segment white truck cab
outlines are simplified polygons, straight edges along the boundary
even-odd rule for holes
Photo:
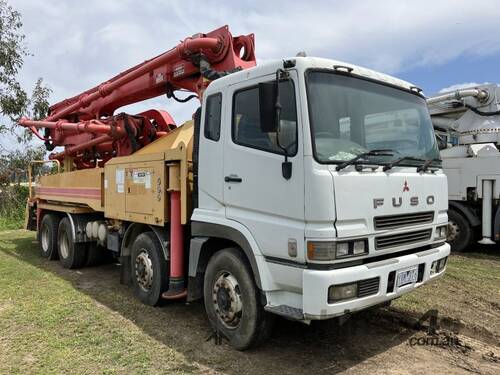
[[[360,67],[332,60],[308,57],[295,57],[288,60],[275,61],[225,76],[213,82],[204,93],[199,133],[195,186],[198,196],[192,217],[189,277],[196,277],[209,242],[215,238],[230,241],[242,249],[254,278],[264,310],[305,322],[316,319],[327,319],[360,310],[392,300],[442,275],[450,249],[445,241],[447,221],[447,179],[440,169],[438,148],[425,100],[419,89],[404,81]],[[205,304],[212,289],[214,308],[228,333],[232,329],[231,316],[244,314],[245,296],[238,295],[238,280],[222,271],[213,286],[205,284]],[[278,110],[276,129],[264,124],[270,107]],[[276,103],[266,95],[265,83],[272,83],[275,92]],[[224,286],[226,295],[222,295],[220,284]]]
[[[449,230],[447,240],[452,250],[458,252],[467,250],[476,240],[480,245],[496,245],[500,239],[500,209],[497,201],[500,196],[499,170],[500,120],[500,84],[488,84],[474,85],[427,98],[431,118],[437,135],[440,141],[441,155],[443,162],[443,172],[447,175],[449,183],[448,195],[449,199]]]

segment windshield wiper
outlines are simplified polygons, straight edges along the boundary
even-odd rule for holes
[[[390,169],[404,161],[410,160],[413,161],[426,162],[426,160],[424,159],[408,156],[404,156],[390,162],[383,167],[383,171],[386,171]]]
[[[403,156],[388,163],[383,167],[383,171],[385,171],[390,170],[390,169],[404,161],[414,161],[423,162],[423,164],[417,167],[417,172],[424,171],[425,171],[431,166],[432,162],[437,161],[441,161],[438,159],[425,159],[408,156]]]
[[[422,165],[417,168],[417,172],[426,171],[427,171],[429,167],[430,167],[433,162],[441,162],[441,160],[439,159],[427,159]]]
[[[390,149],[374,149],[376,150],[371,150],[367,152],[362,153],[351,159],[343,162],[337,165],[336,170],[337,171],[339,171],[365,157],[370,156],[392,156],[394,155],[394,151]]]

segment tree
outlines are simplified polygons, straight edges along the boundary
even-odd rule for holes
[[[48,110],[48,98],[50,94],[50,89],[43,85],[43,81],[40,77],[36,83],[31,98],[21,86],[17,79],[18,72],[23,66],[24,59],[29,53],[24,43],[25,36],[22,32],[22,27],[21,14],[10,6],[6,0],[0,0],[0,113],[2,117],[0,124],[0,137],[6,133],[10,133],[17,136],[18,141],[26,141],[31,139],[31,133],[27,132],[19,132],[15,126],[18,120],[23,116],[28,116],[36,119],[45,118]]]
[[[20,130],[16,125],[19,119],[23,116],[39,119],[46,117],[48,110],[48,98],[50,94],[50,89],[45,87],[40,77],[37,81],[30,97],[18,81],[17,76],[23,65],[24,59],[29,53],[24,43],[25,36],[22,32],[22,23],[20,13],[12,8],[5,0],[0,0],[0,136],[10,140],[14,137],[20,142],[26,142],[31,139],[31,132]],[[28,188],[20,183],[27,181],[27,172],[30,161],[36,159],[43,159],[46,151],[41,147],[33,147],[15,148],[11,150],[5,148],[0,140],[0,226],[5,226],[6,221],[13,229],[21,226],[24,213],[24,207],[28,194]],[[41,172],[45,166],[36,163],[33,169],[35,174]]]
[[[0,189],[5,186],[15,183],[26,182],[28,181],[28,168],[30,161],[43,159],[46,151],[42,146],[32,148],[28,148],[21,150],[15,150],[3,155],[0,154]],[[33,177],[44,171],[48,172],[50,168],[48,165],[34,164],[32,168]]]

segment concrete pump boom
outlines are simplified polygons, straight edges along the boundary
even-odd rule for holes
[[[166,134],[176,125],[171,116],[165,111],[152,110],[133,116],[125,114],[113,115],[117,109],[126,105],[136,103],[165,94],[170,98],[182,101],[175,96],[176,91],[181,90],[194,93],[189,98],[199,97],[200,101],[204,91],[211,81],[230,72],[255,66],[254,39],[253,34],[243,36],[233,37],[229,31],[228,26],[224,26],[207,34],[197,34],[186,39],[170,50],[152,59],[146,61],[89,90],[51,106],[49,116],[42,121],[35,121],[24,118],[20,120],[20,125],[28,128],[37,136],[44,141],[49,152],[57,146],[64,146],[65,150],[59,153],[51,154],[49,158],[61,160],[71,158],[71,163],[80,169],[102,165],[112,157],[129,155],[156,139]],[[43,135],[38,132],[39,128],[46,128]]]
[[[500,144],[500,86],[493,84],[483,84],[475,87],[465,88],[428,98],[427,101],[433,125],[440,140],[441,156],[443,163],[443,170],[448,177],[449,197],[448,219],[450,224],[447,240],[455,251],[466,250],[476,237],[481,244],[495,244],[500,238],[500,209],[498,204],[500,183],[499,168],[500,153],[498,149]]]

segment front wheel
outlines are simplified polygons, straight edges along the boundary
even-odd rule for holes
[[[231,248],[218,251],[210,260],[206,270],[204,282],[204,299],[206,312],[212,327],[229,340],[230,345],[239,350],[244,350],[257,345],[266,339],[270,332],[272,323],[272,317],[265,313],[260,302],[260,293],[255,283],[247,261],[238,249]]]
[[[454,210],[450,209],[448,212],[448,218],[449,222],[448,227],[447,242],[451,245],[451,250],[457,252],[461,252],[467,249],[471,242],[473,238],[473,232],[468,220],[462,215]]]

